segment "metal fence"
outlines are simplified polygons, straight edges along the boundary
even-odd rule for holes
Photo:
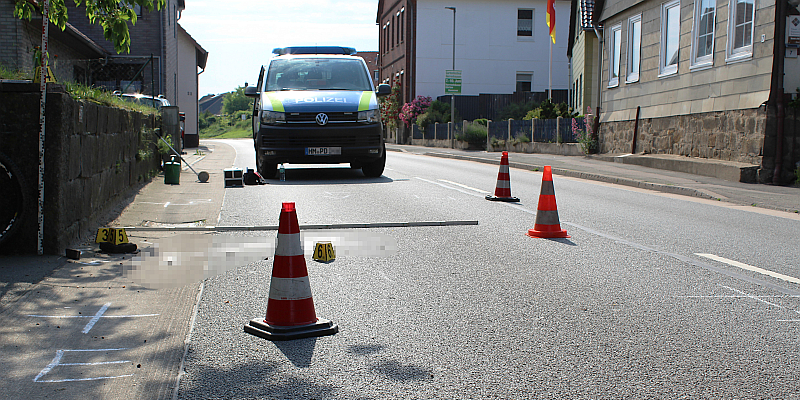
[[[577,118],[540,119],[526,120],[512,120],[495,122],[489,121],[487,129],[487,140],[490,144],[493,140],[509,140],[521,142],[562,143],[577,143],[581,132],[586,129],[584,117]],[[448,124],[430,124],[423,129],[417,125],[412,125],[412,134],[414,139],[435,139],[442,140],[449,139],[448,130]],[[474,124],[469,121],[463,121],[455,124],[454,128],[456,139],[463,133],[464,124]]]
[[[110,58],[97,59],[70,60],[69,64],[60,69],[60,79],[67,80],[111,91],[119,90],[124,93],[164,94],[161,85],[160,57],[115,56]]]

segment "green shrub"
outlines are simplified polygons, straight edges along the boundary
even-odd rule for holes
[[[519,120],[524,118],[527,114],[527,113],[536,108],[536,104],[532,102],[528,102],[526,103],[514,103],[510,104],[502,109],[500,113],[500,119],[504,121],[510,119]]]
[[[480,119],[476,119],[472,122],[475,124],[478,124],[483,126],[486,127],[488,126],[488,119],[484,118],[478,118]]]
[[[475,147],[485,148],[488,133],[487,128],[481,125],[477,124],[469,124],[465,126],[463,134],[455,136],[457,140],[464,141]]]

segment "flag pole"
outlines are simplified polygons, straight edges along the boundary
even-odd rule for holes
[[[549,66],[549,83],[548,98],[552,103],[552,59],[553,43],[554,42],[550,41]]]

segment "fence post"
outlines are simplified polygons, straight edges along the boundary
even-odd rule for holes
[[[490,129],[491,120],[487,120],[486,126],[487,128],[487,142],[486,147],[487,151],[492,151]]]
[[[510,151],[511,147],[512,129],[512,123],[513,119],[509,118],[507,122],[507,135],[506,146],[505,146],[507,151]]]
[[[448,123],[448,133],[450,137],[450,148],[454,148],[455,127],[455,122],[451,121],[449,122]]]
[[[560,116],[557,117],[556,136],[557,144],[561,144],[562,142],[561,131],[560,127],[561,125],[562,117]]]

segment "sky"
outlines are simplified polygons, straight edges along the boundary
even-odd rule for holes
[[[272,56],[272,49],[279,47],[314,45],[333,45],[353,47],[360,51],[378,51],[379,30],[376,21],[378,0],[226,0],[187,0],[179,22],[195,41],[209,53],[206,68],[199,78],[199,98],[209,94],[219,94],[232,91],[246,82],[251,84],[256,83],[261,66]]]

